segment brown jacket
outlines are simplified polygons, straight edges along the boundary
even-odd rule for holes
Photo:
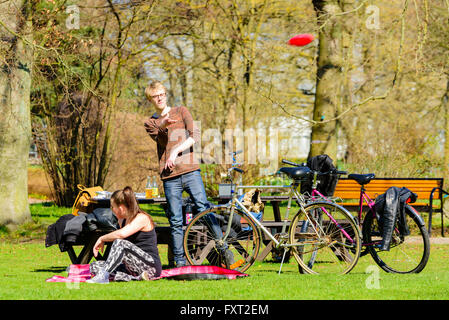
[[[150,136],[157,144],[157,150],[159,162],[159,171],[162,180],[170,178],[199,169],[198,161],[195,159],[192,147],[179,154],[175,161],[175,166],[172,171],[168,169],[164,170],[164,166],[174,147],[184,142],[188,137],[192,137],[197,143],[201,135],[195,126],[191,115],[187,108],[183,106],[179,107],[172,107],[169,112],[170,119],[179,120],[175,123],[170,125],[164,130],[160,130],[160,118],[155,114],[144,122],[144,127]]]

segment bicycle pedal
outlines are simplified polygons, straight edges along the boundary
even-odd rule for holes
[[[241,266],[245,261],[244,259],[241,259],[239,260],[233,264],[231,266],[230,264],[230,269],[235,269]]]
[[[361,251],[360,256],[361,257],[366,255],[370,253],[368,249],[367,248],[363,251]]]

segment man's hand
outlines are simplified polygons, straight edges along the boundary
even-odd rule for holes
[[[174,147],[170,155],[165,164],[164,169],[167,169],[172,170],[175,166],[175,161],[178,155],[185,150],[191,147],[195,142],[195,140],[191,137],[190,137],[181,144]]]
[[[175,166],[175,161],[178,153],[175,148],[175,150],[173,150],[171,154],[167,160],[165,165],[164,168],[165,169],[167,169],[172,170]]]
[[[171,119],[170,120],[168,112],[163,116],[161,116],[160,128],[163,129],[167,128],[170,125],[177,122],[178,120]]]

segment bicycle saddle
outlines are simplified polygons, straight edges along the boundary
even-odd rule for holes
[[[311,172],[310,168],[306,167],[283,167],[279,169],[279,171],[286,174],[291,178],[295,180],[298,180],[307,177],[307,175]]]
[[[375,179],[375,175],[374,173],[371,173],[367,174],[349,174],[347,178],[352,179],[356,181],[361,185],[363,185],[368,184],[374,177]]]

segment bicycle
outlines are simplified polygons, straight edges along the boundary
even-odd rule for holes
[[[389,250],[381,250],[382,238],[382,227],[376,214],[375,201],[370,198],[366,192],[365,185],[369,183],[376,175],[375,174],[349,174],[348,178],[352,179],[361,185],[359,203],[359,210],[357,218],[358,223],[361,228],[363,240],[362,245],[365,249],[360,256],[370,253],[375,262],[385,271],[391,273],[419,273],[424,269],[428,261],[430,253],[430,240],[424,221],[416,210],[412,206],[407,203],[404,206],[406,217],[406,224],[409,230],[417,233],[417,236],[410,238],[403,230],[400,220],[396,219]],[[362,220],[363,200],[368,205],[368,211]]]
[[[430,253],[430,239],[423,220],[419,214],[412,206],[407,203],[404,206],[406,217],[406,225],[418,234],[412,239],[407,240],[400,222],[398,219],[396,221],[389,250],[381,250],[382,240],[383,239],[381,226],[379,226],[380,217],[377,216],[375,206],[375,200],[372,200],[366,192],[365,185],[369,183],[376,175],[375,174],[349,174],[348,178],[352,179],[361,185],[359,198],[358,213],[356,220],[362,234],[362,248],[361,257],[369,253],[377,264],[385,271],[391,273],[419,273],[424,269],[428,261]],[[316,189],[317,185],[317,174],[315,174],[312,186],[312,199],[321,198],[328,199]],[[363,201],[368,206],[368,210],[363,219]],[[332,172],[320,173],[320,175],[325,175],[332,174]],[[289,163],[292,165],[301,166],[294,163]],[[346,172],[338,172],[343,175]],[[312,258],[310,263],[314,263]]]
[[[184,248],[187,260],[192,265],[216,265],[244,272],[256,261],[261,245],[261,231],[274,243],[274,247],[284,249],[284,254],[290,249],[303,271],[310,274],[335,273],[345,274],[351,271],[358,261],[361,250],[361,239],[359,229],[355,220],[347,210],[333,202],[326,200],[308,202],[297,190],[301,180],[305,179],[312,173],[308,167],[283,167],[279,171],[288,175],[292,180],[291,185],[253,186],[240,186],[233,183],[232,175],[234,171],[243,174],[243,170],[239,169],[234,156],[239,152],[233,152],[233,164],[228,170],[228,177],[231,182],[231,199],[226,205],[216,205],[196,215],[188,225],[185,231],[184,240]],[[275,236],[259,221],[253,217],[249,210],[238,199],[236,191],[250,188],[269,189],[283,189],[288,190],[288,201],[281,233]],[[289,212],[294,197],[300,208],[293,218],[287,232]],[[309,257],[314,257],[311,265]]]
[[[311,181],[310,187],[311,189],[309,195],[309,191],[304,191],[303,195],[305,196],[307,201],[331,201],[336,202],[328,197],[327,197],[321,193],[318,189],[318,185],[320,182],[318,179],[319,177],[333,175],[338,179],[341,175],[345,175],[348,173],[345,171],[340,171],[336,169],[328,172],[321,172],[313,170],[308,177]],[[298,251],[297,254],[300,255],[303,261],[307,261],[307,265],[310,269],[313,268],[317,258],[317,251],[312,251],[307,253]],[[297,167],[306,167],[306,163],[299,164],[287,160],[283,160],[283,163]],[[299,263],[298,268],[300,273],[308,273]],[[306,223],[302,225],[301,230],[303,232],[308,229],[308,224]],[[351,234],[350,237],[352,238],[356,236],[356,234]],[[320,223],[320,218],[316,220]],[[360,237],[360,228],[358,237]],[[320,217],[320,214],[316,216]]]

